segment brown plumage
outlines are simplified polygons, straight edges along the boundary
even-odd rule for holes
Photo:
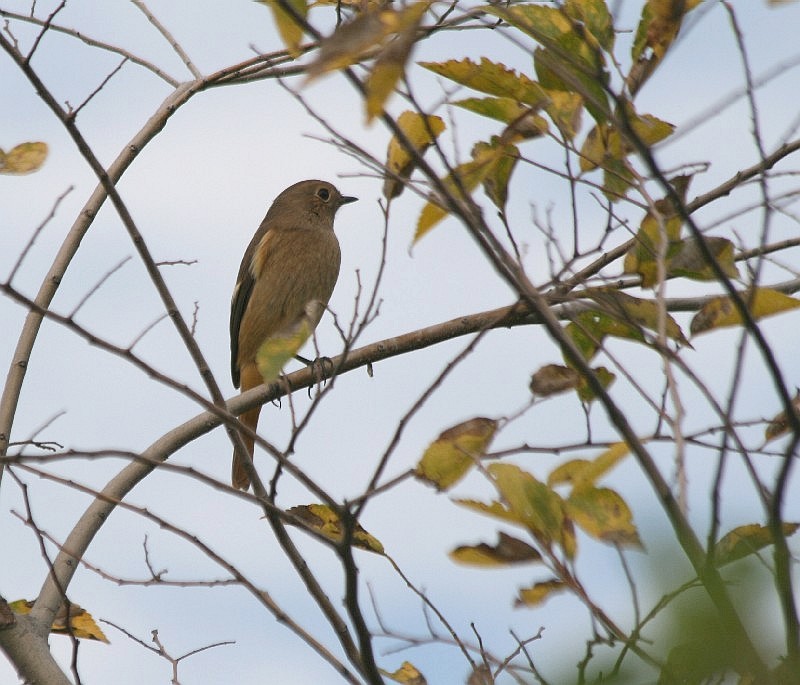
[[[230,324],[231,346],[231,372],[234,386],[244,392],[261,384],[263,380],[256,366],[256,351],[271,336],[288,332],[305,317],[315,329],[337,281],[340,264],[340,248],[333,230],[334,217],[340,206],[358,199],[341,195],[332,184],[317,180],[308,180],[294,184],[278,195],[252,239],[243,257],[232,298]],[[241,456],[234,451],[232,470],[232,485],[245,491],[250,484]],[[241,414],[240,421],[251,429],[256,430],[261,406]],[[243,435],[251,459],[253,454],[254,440]]]

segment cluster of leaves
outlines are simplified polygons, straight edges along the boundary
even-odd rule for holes
[[[576,526],[596,540],[625,547],[640,547],[641,543],[629,507],[616,491],[597,485],[598,480],[628,454],[628,447],[623,443],[614,444],[593,460],[576,459],[566,462],[552,471],[545,483],[529,472],[513,464],[500,463],[482,464],[499,424],[496,420],[478,417],[444,431],[428,448],[416,467],[417,477],[443,491],[451,490],[474,467],[483,471],[498,493],[499,498],[488,503],[462,499],[455,500],[459,505],[521,528],[530,536],[532,544],[501,531],[496,546],[485,543],[456,547],[449,556],[457,562],[485,567],[527,563],[545,563],[560,576],[547,579],[519,591],[518,605],[532,606],[540,603],[554,592],[567,589],[575,582],[563,562],[573,560],[577,552]],[[563,497],[556,489],[566,485],[570,491]]]
[[[80,606],[74,603],[62,604],[54,619],[50,632],[54,634],[68,635],[80,639],[84,639],[109,643],[109,641],[90,613]],[[15,615],[24,615],[29,614],[35,603],[29,600],[19,599],[8,603],[8,607]]]
[[[687,16],[701,1],[646,0],[627,61],[615,54],[617,32],[605,0],[566,0],[558,5],[529,3],[491,4],[479,8],[483,17],[533,40],[533,74],[522,73],[486,57],[419,63],[424,69],[480,94],[448,103],[503,125],[496,135],[473,146],[469,160],[449,168],[438,182],[444,193],[432,193],[419,216],[414,240],[419,240],[480,187],[501,213],[506,210],[509,182],[522,155],[521,146],[537,138],[552,137],[578,157],[581,176],[601,175],[597,184],[611,203],[620,201],[641,185],[646,176],[637,166],[636,153],[669,139],[675,126],[652,114],[639,112],[633,103],[638,92],[663,61]],[[575,524],[600,541],[636,546],[640,543],[629,508],[619,494],[596,483],[629,449],[621,442],[592,460],[573,460],[557,468],[544,483],[515,466],[498,463],[480,466],[497,429],[497,421],[479,418],[445,431],[429,448],[417,467],[417,476],[446,491],[478,465],[499,491],[500,499],[489,504],[465,501],[460,504],[526,528],[539,550],[503,532],[497,545],[482,544],[455,550],[454,559],[479,563],[515,563],[556,558],[555,549],[567,560],[576,555]],[[363,83],[367,121],[382,115],[389,97],[406,74],[414,42],[427,33],[422,21],[433,11],[431,2],[412,2],[398,9],[379,2],[361,4],[341,3],[353,15],[322,40],[316,57],[308,69],[308,78],[359,64],[368,71]],[[649,206],[624,257],[623,273],[638,277],[642,288],[657,288],[665,279],[680,277],[703,281],[740,278],[734,245],[728,238],[695,236],[686,230],[686,195],[691,176],[671,178],[671,192]],[[681,327],[659,302],[596,286],[576,293],[586,304],[564,328],[585,361],[592,362],[608,336],[650,345],[690,344]],[[407,110],[394,120],[396,128],[387,150],[384,194],[388,201],[398,197],[425,155],[446,128],[444,120],[436,115]],[[584,403],[596,399],[588,382],[565,354],[565,365],[548,364],[532,375],[531,390],[540,397],[572,389]],[[304,0],[287,2],[268,1],[287,47],[299,55],[309,3]],[[696,314],[689,327],[693,335],[725,326],[742,325],[743,314],[730,297],[714,298]],[[741,292],[750,317],[757,319],[800,306],[800,300],[764,287]],[[614,373],[601,365],[592,370],[604,388],[614,381]],[[563,498],[554,488],[569,484],[570,492]],[[780,434],[782,424],[777,416],[771,434]],[[585,119],[592,122],[580,141]],[[617,74],[620,87],[611,87]]]

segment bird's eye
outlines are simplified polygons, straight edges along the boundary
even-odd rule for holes
[[[322,188],[318,189],[317,194],[317,196],[326,202],[329,200],[330,196],[330,191],[326,188]]]

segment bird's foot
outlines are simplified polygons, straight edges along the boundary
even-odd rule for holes
[[[318,357],[313,360],[309,360],[297,354],[296,359],[307,365],[311,370],[315,385],[322,383],[333,373],[333,361],[328,357]],[[308,391],[310,397],[311,388],[309,387]]]

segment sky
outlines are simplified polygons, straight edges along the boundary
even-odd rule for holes
[[[324,178],[360,201],[341,210],[336,227],[344,258],[331,308],[343,324],[352,318],[359,280],[368,293],[379,271],[383,230],[380,177],[329,142],[330,136],[290,92],[272,80],[205,91],[180,109],[125,174],[118,187],[155,260],[185,260],[162,271],[185,318],[196,316],[196,339],[226,397],[236,394],[229,379],[228,305],[242,253],[273,198],[285,187],[304,178]],[[361,522],[469,641],[477,632],[492,651],[503,656],[515,648],[509,631],[528,637],[545,628],[531,652],[553,683],[582,657],[590,621],[573,598],[560,595],[536,610],[511,607],[518,587],[543,578],[541,569],[478,570],[453,564],[445,553],[459,544],[496,540],[497,523],[458,508],[448,498],[416,482],[405,482],[371,503]],[[195,588],[121,586],[83,569],[69,588],[72,600],[148,642],[152,629],[174,655],[221,641],[236,641],[187,658],[180,666],[181,683],[337,683],[335,672],[237,587]],[[52,440],[70,449],[143,449],[200,411],[196,404],[53,323],[44,323],[27,374],[11,438]],[[693,197],[757,161],[746,100],[720,105],[745,82],[728,15],[719,3],[707,2],[689,22],[677,48],[638,99],[639,107],[677,125],[676,141],[658,150],[662,166],[709,165],[692,184]],[[68,193],[34,242],[14,280],[15,287],[32,296],[96,182],[63,129],[5,54],[0,59],[0,148],[35,139],[48,142],[50,153],[43,170],[28,176],[0,176],[0,277],[4,280],[59,196]],[[469,340],[459,339],[376,364],[371,378],[363,368],[339,378],[298,445],[294,461],[339,499],[359,495],[404,414]],[[421,201],[408,192],[393,203],[387,234],[387,264],[380,288],[381,310],[358,342],[364,344],[512,302],[513,296],[457,222],[448,221],[411,246]],[[128,500],[197,535],[242,568],[330,647],[336,642],[273,540],[258,508],[175,472],[161,470],[137,486]],[[386,475],[405,472],[443,429],[474,416],[510,417],[528,405],[530,372],[561,357],[541,329],[497,330],[458,367],[408,423]],[[52,309],[70,315],[88,330],[123,347],[161,317],[162,307],[113,208],[104,205],[71,264]],[[780,72],[758,90],[760,123],[768,149],[797,136],[797,2],[778,7],[752,0],[734,4],[756,78]],[[258,3],[195,2],[192,6],[153,0],[146,4],[205,73],[280,47],[268,10]],[[225,574],[193,547],[132,512],[117,510],[90,547],[86,560],[118,578],[145,578],[144,539],[154,566],[175,580],[222,578]],[[102,163],[109,164],[170,92],[164,81],[128,63],[79,114],[79,125]],[[176,55],[133,3],[73,3],[58,14],[59,23],[141,55],[180,80],[190,78]],[[609,482],[628,500],[649,553],[630,552],[628,561],[644,576],[642,598],[656,598],[663,579],[686,577],[688,566],[670,540],[663,513],[634,462],[621,464]],[[32,63],[59,100],[79,104],[119,64],[119,58],[52,31],[41,42]],[[0,564],[0,594],[8,600],[36,597],[46,572],[34,535],[13,513],[25,513],[20,488],[6,475],[0,495],[0,529],[7,562]],[[512,222],[524,237],[526,267],[538,283],[548,276],[542,237],[530,228],[532,215],[569,226],[570,202],[565,183],[530,169],[514,178]],[[167,683],[169,666],[106,623],[101,625],[112,644],[82,644],[79,669],[84,683]],[[325,120],[381,160],[390,136],[380,124],[365,125],[359,98],[334,74],[296,91]],[[373,590],[384,626],[400,634],[426,635],[426,619],[420,603],[383,559],[360,552],[362,582]],[[503,431],[495,447],[583,441],[583,414],[572,396],[538,404]],[[615,617],[629,618],[630,600],[625,587],[615,551],[582,537],[578,569],[587,587]],[[60,540],[66,536],[89,501],[84,495],[20,471],[38,525]],[[419,47],[415,61],[491,54],[493,59],[530,72],[530,56],[502,37],[459,31]],[[411,659],[432,683],[464,683],[467,664],[454,648],[435,644],[398,652],[396,639],[378,642],[379,664],[389,672]],[[155,367],[202,393],[202,382],[168,321],[160,321],[137,342],[134,350]],[[689,359],[709,388],[725,397],[739,332],[723,331],[696,340]],[[181,450],[170,460],[227,481],[231,448],[223,431],[215,430]],[[781,408],[754,351],[748,350],[739,409],[744,417],[769,418]],[[758,198],[755,187],[697,214],[706,225],[719,220],[751,241],[760,224],[755,212],[725,218]],[[791,387],[800,383],[791,314],[763,324]],[[714,465],[701,452],[689,463],[691,519],[703,536],[708,522],[708,481]],[[48,471],[99,488],[125,464],[106,458],[48,464]],[[464,158],[473,142],[497,132],[495,124],[441,108],[449,123],[447,142]],[[762,519],[740,467],[733,464],[728,479],[737,494],[723,511],[723,529]],[[296,540],[338,607],[342,581],[329,551],[299,533]],[[0,364],[8,368],[26,311],[0,297]],[[637,345],[614,348],[646,382],[660,383],[660,361]],[[278,446],[286,442],[291,418],[287,402],[262,410],[261,431]],[[637,411],[637,394],[623,380],[615,390],[638,431],[652,431],[652,415]],[[606,218],[598,204],[584,198],[579,209],[589,242],[603,234]],[[698,392],[685,384],[688,429],[708,426],[709,418]],[[565,456],[554,453],[521,455],[517,461],[543,479]],[[420,99],[429,108],[444,100],[442,82],[417,68]],[[317,330],[320,349],[332,357],[342,346],[329,315]],[[455,495],[487,500],[493,495],[477,473],[460,485]],[[561,152],[536,142],[524,151],[543,165],[558,166]],[[634,31],[640,2],[616,2],[622,27]],[[774,238],[797,235],[792,209],[774,221]],[[750,613],[756,626],[769,626],[777,607],[767,599]],[[310,501],[308,493],[287,481],[280,495],[286,506]],[[615,439],[598,407],[591,416],[598,439]],[[677,284],[671,295],[710,293],[710,286]],[[53,651],[68,664],[69,640],[53,636]],[[14,20],[11,31],[28,46],[35,32]],[[0,10],[27,13],[28,3],[0,0]],[[0,682],[16,682],[12,667],[0,659]],[[670,477],[670,449],[653,448]],[[291,400],[300,414],[311,403],[303,392]],[[130,258],[82,303],[88,292],[124,259]],[[47,16],[53,3],[37,2],[36,16]],[[768,274],[785,281],[788,272],[773,266]],[[262,452],[255,459],[269,473],[269,459]],[[786,520],[800,517],[794,501]],[[766,650],[777,649],[765,630]]]

